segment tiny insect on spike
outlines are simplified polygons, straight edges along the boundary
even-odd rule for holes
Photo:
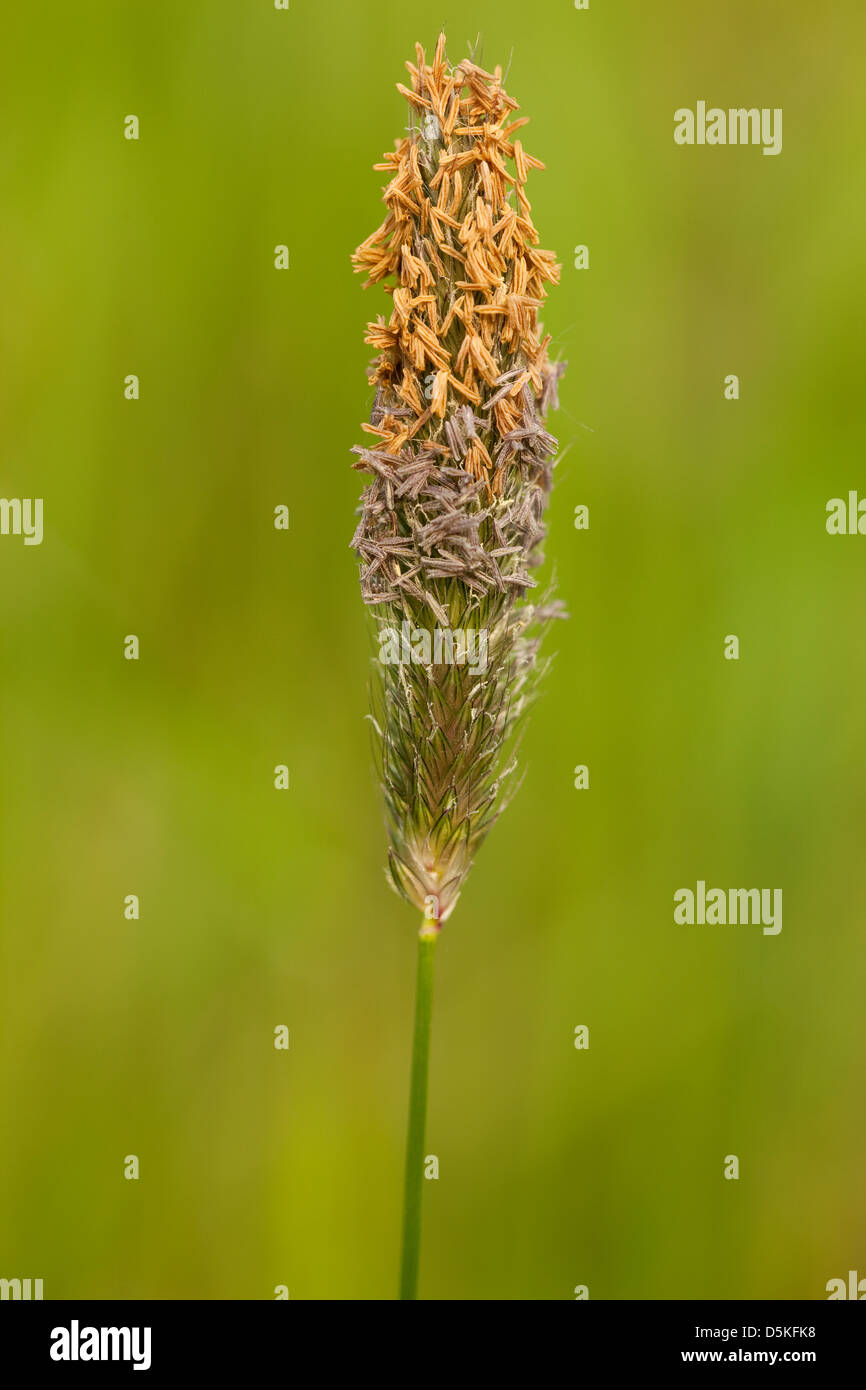
[[[515,735],[533,693],[541,628],[561,613],[556,603],[533,604],[556,443],[542,425],[563,365],[551,362],[537,314],[559,270],[552,253],[541,250],[524,189],[533,171],[544,167],[515,136],[527,122],[503,88],[501,67],[489,72],[468,58],[452,67],[441,34],[430,61],[420,43],[407,67],[409,85],[396,83],[408,106],[408,131],[375,168],[388,172],[385,220],[354,252],[355,269],[391,294],[390,314],[367,325],[366,340],[378,354],[370,370],[376,396],[366,430],[370,447],[357,449],[353,466],[369,473],[352,544],[359,558],[362,596],[373,616],[378,641],[375,722],[387,821],[390,882],[430,921],[433,901],[436,934],[451,915],[477,851],[506,802],[513,784]]]

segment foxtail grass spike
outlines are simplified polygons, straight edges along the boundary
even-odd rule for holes
[[[523,149],[517,103],[504,91],[500,67],[490,74],[468,58],[451,67],[440,35],[431,64],[419,44],[407,85],[397,84],[410,109],[407,132],[375,168],[387,174],[384,221],[353,253],[354,267],[391,296],[391,311],[368,324],[366,341],[377,351],[369,379],[375,391],[365,444],[356,448],[355,468],[369,474],[352,543],[360,562],[361,595],[375,618],[379,651],[374,713],[389,838],[389,867],[392,886],[425,916],[423,931],[438,930],[451,914],[477,851],[515,784],[517,732],[536,683],[540,634],[562,605],[533,599],[557,444],[543,423],[564,364],[552,363],[537,313],[560,270],[551,251],[540,249],[526,190],[529,173],[545,166]]]

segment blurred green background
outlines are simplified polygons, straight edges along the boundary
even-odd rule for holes
[[[862,136],[862,6],[764,3],[562,3],[376,4],[209,0],[55,3],[7,14],[2,95],[1,495],[45,498],[45,543],[0,537],[2,855],[0,977],[0,1276],[43,1277],[46,1297],[266,1298],[391,1298],[395,1292],[417,922],[383,881],[384,837],[365,718],[371,649],[349,543],[361,481],[349,463],[370,405],[363,326],[387,301],[351,274],[349,254],[382,218],[376,161],[404,127],[403,63],[445,23],[453,62],[481,32],[485,65],[511,64],[507,87],[532,119],[524,144],[548,165],[529,184],[535,222],[565,268],[543,318],[568,366],[554,428],[565,450],[552,503],[548,557],[573,618],[553,633],[557,657],[526,739],[527,781],[482,853],[439,949],[427,1151],[440,1157],[440,1181],[426,1184],[421,1296],[436,1299],[567,1299],[584,1283],[592,1298],[824,1298],[827,1279],[866,1269],[863,1094],[866,539],[826,535],[825,502],[866,484],[863,462],[864,146]],[[697,103],[784,108],[784,152],[675,147],[672,112]],[[675,926],[672,893],[696,883],[783,888],[784,930]],[[740,662],[722,659],[725,634],[740,636]],[[140,636],[141,660],[123,660],[125,634]],[[273,790],[275,764],[290,766],[290,791]],[[126,374],[140,374],[141,400],[124,400]],[[741,400],[723,399],[726,374],[740,375]],[[575,764],[590,766],[590,790],[572,788]],[[139,115],[140,141],[123,140],[125,115]],[[122,915],[128,893],[141,895],[140,922]],[[291,1028],[290,1051],[274,1051],[275,1025]],[[272,528],[278,503],[291,509],[289,533]],[[276,244],[289,244],[290,270],[273,269]],[[590,506],[590,530],[573,529],[576,504]],[[574,1050],[575,1025],[590,1026],[590,1050]],[[740,1156],[739,1182],[721,1176],[729,1153]],[[586,243],[591,268],[574,270],[574,246]],[[122,1177],[129,1153],[140,1158],[139,1182]]]

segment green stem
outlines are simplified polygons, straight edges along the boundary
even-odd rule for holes
[[[421,1222],[421,1212],[429,1059],[432,1014],[433,974],[435,948],[438,935],[438,925],[426,921],[419,936],[415,1017],[406,1159],[402,1264],[400,1290],[400,1300],[415,1300],[417,1296]]]

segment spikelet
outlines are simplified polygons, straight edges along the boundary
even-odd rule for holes
[[[488,73],[468,59],[451,68],[441,34],[431,65],[418,44],[415,64],[407,63],[412,86],[397,85],[411,109],[408,132],[375,168],[388,174],[385,221],[353,254],[354,267],[391,296],[391,313],[368,325],[366,340],[377,352],[369,378],[376,396],[354,467],[373,475],[362,496],[359,522],[351,544],[359,559],[362,596],[378,624],[379,652],[375,716],[390,845],[389,864],[392,883],[437,929],[450,915],[478,847],[505,804],[516,766],[516,733],[532,691],[541,631],[550,618],[564,615],[558,602],[531,603],[532,570],[542,562],[543,523],[557,443],[543,426],[564,364],[551,363],[537,315],[549,285],[560,277],[553,253],[539,248],[525,187],[530,170],[545,167],[525,151],[516,133],[526,122],[502,87],[501,69]]]

